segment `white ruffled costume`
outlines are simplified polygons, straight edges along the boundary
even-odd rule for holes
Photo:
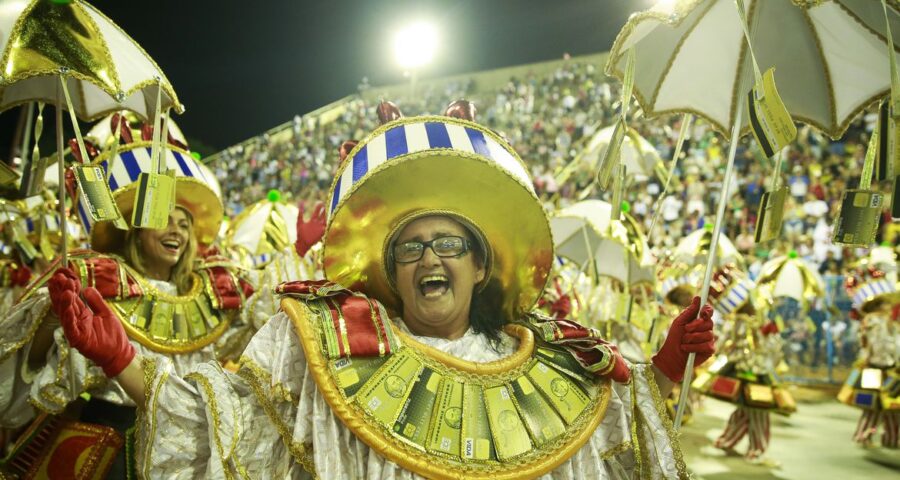
[[[194,372],[182,377],[175,365],[163,358],[144,362],[147,403],[138,420],[137,446],[138,470],[145,478],[246,478],[409,479],[421,477],[378,455],[359,439],[335,416],[317,388],[291,320],[282,311],[269,320],[251,341],[242,358],[242,366],[237,375],[226,371],[214,362],[199,365]],[[594,478],[603,479],[635,478],[639,470],[642,478],[687,478],[687,474],[677,442],[649,365],[633,365],[631,384],[614,384],[605,418],[586,444],[563,464],[542,478],[552,479]],[[461,339],[450,340],[417,336],[413,338],[463,360],[489,362],[511,355],[519,341],[504,333],[499,353],[491,348],[487,337],[469,330]],[[395,320],[397,328],[407,329],[400,320]]]
[[[90,393],[93,398],[98,398],[116,405],[134,406],[133,402],[116,382],[108,381],[101,369],[70,347],[59,324],[52,326],[54,343],[48,351],[45,364],[31,368],[27,361],[35,332],[46,319],[50,309],[49,290],[43,286],[24,300],[13,306],[7,315],[0,319],[0,428],[18,428],[30,422],[39,411],[54,414],[60,413],[83,393]],[[176,374],[185,375],[201,364],[229,359],[237,360],[250,338],[278,309],[277,298],[271,293],[276,285],[290,278],[303,278],[296,275],[321,274],[310,270],[309,263],[294,253],[292,246],[280,254],[267,271],[249,271],[250,279],[257,292],[245,301],[240,311],[234,311],[230,328],[214,342],[193,352],[177,354],[165,354],[154,351],[134,340],[130,340],[138,355],[144,358],[165,361]],[[171,282],[144,279],[163,294],[176,295],[178,289]]]

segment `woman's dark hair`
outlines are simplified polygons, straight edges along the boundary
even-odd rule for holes
[[[484,334],[488,339],[493,349],[499,353],[499,347],[502,340],[500,333],[506,322],[502,312],[502,288],[499,281],[495,278],[488,278],[483,288],[476,287],[470,303],[469,319],[470,325],[475,333]],[[471,251],[475,256],[475,261],[484,268],[486,261],[486,253],[482,249],[486,247],[477,239],[477,235],[469,226],[464,224],[468,239],[472,247]]]
[[[502,312],[502,289],[498,280],[491,278],[481,291],[474,292],[471,302],[469,316],[470,325],[475,333],[484,334],[489,340],[493,349],[499,352],[499,347],[502,340],[500,334],[503,326],[507,323]]]

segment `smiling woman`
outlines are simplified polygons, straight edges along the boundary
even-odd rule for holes
[[[223,257],[198,257],[198,249],[210,246],[223,216],[215,178],[207,177],[186,148],[172,140],[164,154],[168,168],[176,171],[176,201],[165,229],[119,229],[105,222],[91,223],[82,204],[75,205],[89,233],[93,251],[79,250],[70,252],[68,268],[58,270],[66,279],[66,293],[60,294],[47,290],[51,271],[38,278],[5,318],[0,318],[0,377],[10,380],[12,387],[0,390],[0,428],[24,427],[40,413],[62,414],[93,424],[89,428],[119,453],[111,464],[102,461],[97,469],[109,468],[109,478],[127,478],[123,443],[126,431],[134,425],[135,405],[117,383],[105,381],[107,376],[126,367],[129,353],[148,358],[165,358],[180,374],[186,374],[201,362],[235,360],[255,330],[250,310],[266,319],[274,312],[250,298],[254,290],[242,271]],[[123,121],[121,136],[126,140],[113,154],[111,149],[85,161],[109,169],[109,184],[125,220],[131,219],[137,175],[149,165],[150,143],[140,139],[148,133]],[[61,316],[72,314],[76,309],[80,315],[91,311],[121,325],[124,333],[115,344],[104,349],[105,363],[90,361],[75,351],[58,330]],[[51,425],[38,416],[34,424],[37,430]],[[79,397],[89,391],[91,400],[83,405]],[[54,452],[78,458],[80,451]],[[78,308],[61,306],[78,298]],[[98,139],[100,144],[110,146],[112,139]],[[24,436],[26,440],[45,435]],[[65,428],[55,433],[65,435]]]
[[[157,280],[169,281],[175,284],[181,294],[187,292],[192,284],[192,276],[196,251],[196,238],[193,231],[193,217],[188,209],[178,206],[170,213],[167,225],[164,229],[131,229],[126,235],[122,255],[129,264],[147,277]]]
[[[470,306],[474,292],[485,278],[485,262],[483,253],[478,256],[467,247],[475,242],[468,239],[474,235],[458,221],[448,216],[431,216],[418,217],[403,226],[392,243],[394,282],[403,305],[403,317],[407,326],[416,335],[444,338],[454,340],[463,336],[470,327]],[[495,337],[501,328],[496,328],[491,332]]]

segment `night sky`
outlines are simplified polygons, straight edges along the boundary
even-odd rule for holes
[[[96,0],[91,2],[133,37],[154,58],[167,75],[187,110],[177,121],[192,142],[201,141],[214,151],[248,138],[301,114],[355,92],[364,75],[376,86],[404,81],[390,48],[393,31],[412,20],[427,19],[439,28],[441,46],[433,63],[420,72],[421,79],[561,58],[565,52],[575,55],[607,51],[630,13],[652,6],[653,0],[335,0],[309,1],[287,0],[236,1],[179,0],[149,1]],[[0,128],[4,137],[11,137],[18,110],[10,110],[0,115]],[[0,139],[0,155],[6,158],[10,139]]]

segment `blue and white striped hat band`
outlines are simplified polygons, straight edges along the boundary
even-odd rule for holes
[[[735,283],[731,288],[727,288],[725,292],[713,299],[713,305],[716,310],[724,316],[734,312],[744,305],[749,299],[752,291],[755,285],[753,281],[748,278],[743,278]]]
[[[504,146],[505,142],[486,133],[483,128],[467,125],[461,121],[452,121],[447,117],[438,117],[431,119],[421,116],[415,123],[391,123],[391,128],[380,131],[367,142],[362,142],[350,153],[341,173],[337,178],[333,186],[329,209],[329,216],[333,215],[340,202],[367,173],[376,169],[391,159],[399,156],[431,150],[448,149],[476,154],[492,160],[520,181],[531,188],[532,183],[526,168],[514,154]]]
[[[857,288],[852,297],[852,305],[854,309],[861,310],[865,304],[883,295],[891,294],[896,292],[896,286],[890,281],[884,278],[880,278],[863,284]]]
[[[681,287],[690,287],[696,289],[697,287],[695,279],[686,274],[672,277],[668,277],[663,280],[660,285],[660,292],[663,297],[665,297],[676,288]]]
[[[210,171],[195,160],[188,151],[169,145],[165,149],[166,168],[174,170],[176,181],[176,204],[187,209],[192,214],[195,233],[200,244],[210,244],[215,240],[224,211],[217,182]],[[150,142],[137,142],[121,147],[111,162],[107,159],[108,154],[104,152],[92,163],[101,166],[108,175],[108,185],[125,220],[130,223],[137,186],[137,182],[141,173],[150,171],[152,150]],[[124,234],[107,222],[94,223],[79,195],[76,204],[76,211],[91,239],[91,247],[97,251],[109,252],[119,247]]]
[[[497,282],[503,293],[502,306],[507,314],[528,310],[537,302],[548,278],[553,258],[553,246],[547,217],[534,191],[528,170],[505,140],[490,130],[473,122],[448,117],[428,116],[397,119],[378,128],[348,154],[333,182],[329,198],[329,220],[324,245],[324,270],[328,279],[362,291],[395,309],[400,306],[398,297],[391,287],[385,263],[385,246],[391,234],[404,220],[424,212],[466,219],[483,234],[492,262],[487,282]]]

